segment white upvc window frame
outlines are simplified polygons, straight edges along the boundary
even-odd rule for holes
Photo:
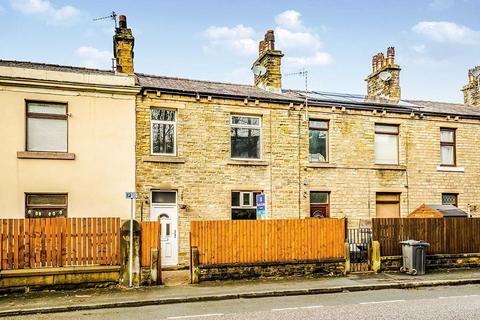
[[[233,157],[231,156],[232,152],[232,148],[231,137],[230,135],[230,157],[232,160],[247,161],[262,161],[263,155],[263,139],[262,120],[262,116],[243,114],[231,114],[230,117],[230,130],[233,128],[256,129],[260,131],[260,148],[259,153],[260,157],[258,158],[243,158]],[[254,118],[259,120],[259,124],[257,125],[239,124],[234,124],[233,121],[233,117]]]
[[[254,203],[255,199],[254,194],[259,194],[264,192],[262,191],[257,191],[259,190],[253,191],[242,191],[232,190],[231,193],[238,192],[239,194],[239,201],[240,201],[238,206],[234,206],[232,202],[231,207],[233,209],[256,209],[256,205]],[[244,196],[248,196],[250,205],[244,205],[243,202]]]
[[[161,120],[152,120],[151,110],[150,112],[150,141],[151,149],[150,151],[151,155],[164,156],[176,156],[177,154],[177,120],[178,114],[177,110],[166,108],[157,107],[149,109],[159,109],[164,110],[171,111],[175,113],[175,120],[173,121]],[[153,136],[153,128],[154,124],[162,124],[173,125],[174,134],[174,138],[173,153],[155,153],[153,150],[154,145]]]

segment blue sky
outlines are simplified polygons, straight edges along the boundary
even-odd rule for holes
[[[349,0],[296,0],[187,1],[105,0],[90,1],[20,0],[0,0],[0,59],[10,59],[104,68],[111,66],[113,23],[107,20],[94,22],[93,18],[106,15],[113,10],[120,14],[126,14],[135,37],[135,68],[137,72],[218,81],[252,83],[250,67],[257,55],[258,42],[268,28],[276,31],[276,47],[284,52],[283,73],[293,73],[304,68],[309,71],[309,87],[316,90],[365,94],[366,90],[365,77],[371,72],[371,56],[394,45],[397,52],[397,61],[402,67],[401,80],[402,98],[462,102],[461,87],[467,82],[467,69],[480,64],[480,0],[371,0],[367,1]],[[303,80],[295,76],[284,76],[284,88],[303,88]]]

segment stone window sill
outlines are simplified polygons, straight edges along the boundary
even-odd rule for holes
[[[304,166],[307,168],[336,168],[337,166],[336,164],[325,162],[310,162]]]
[[[228,165],[234,165],[253,166],[267,166],[270,164],[266,161],[258,160],[234,160],[232,159],[227,162]]]
[[[437,169],[437,171],[446,172],[465,172],[464,167],[446,166],[438,166]]]
[[[143,161],[145,162],[164,163],[185,163],[185,158],[183,158],[175,156],[145,156],[147,157],[143,157]]]
[[[379,164],[375,164],[374,169],[379,170],[391,170],[406,171],[406,166],[404,165],[393,165]]]
[[[57,160],[75,160],[75,154],[73,153],[61,152],[31,151],[18,151],[17,154],[17,158],[20,159],[36,159]]]

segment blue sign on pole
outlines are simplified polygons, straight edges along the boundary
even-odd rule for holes
[[[266,213],[266,195],[263,193],[256,195],[256,214],[259,215],[265,215]]]

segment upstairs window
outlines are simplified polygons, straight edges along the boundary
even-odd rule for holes
[[[36,194],[26,194],[26,207],[25,218],[50,218],[67,217],[67,213],[68,203],[67,194],[47,194],[40,193]]]
[[[235,115],[231,117],[231,158],[242,159],[261,159],[261,117],[243,116]]]
[[[456,166],[456,140],[455,129],[447,128],[441,128],[440,131],[441,156],[441,165],[448,166]]]
[[[33,151],[56,152],[68,152],[67,139],[67,133],[68,129],[67,120],[67,105],[65,104],[35,102],[27,102],[27,128],[26,151]]]
[[[176,111],[156,108],[151,108],[151,153],[155,155],[172,155],[176,154]]]
[[[398,139],[399,129],[398,125],[375,124],[375,164],[389,164],[398,165],[399,162],[398,157]]]
[[[309,123],[309,160],[312,162],[328,162],[328,135],[329,125],[328,121],[310,120]]]
[[[256,220],[256,196],[262,192],[259,191],[232,191],[231,196],[231,214],[232,220]]]

